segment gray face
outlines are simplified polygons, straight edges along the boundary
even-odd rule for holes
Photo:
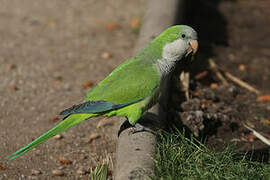
[[[183,25],[185,26],[182,27],[179,37],[180,35],[180,39],[181,39],[188,42],[191,40],[195,40],[199,39],[197,37],[197,32],[192,28],[188,26]]]
[[[195,30],[188,26],[181,26],[181,30],[179,32],[179,38],[175,40],[172,42],[168,43],[163,47],[162,54],[162,59],[158,61],[158,65],[162,74],[166,74],[171,71],[172,67],[175,66],[176,62],[182,59],[182,57],[186,56],[192,53],[196,53],[198,46],[197,38],[197,34]]]
[[[192,52],[192,44],[193,46],[194,42],[197,42],[197,33],[194,29],[190,27],[185,25],[181,25],[178,36],[179,38],[174,41],[170,43],[168,43],[164,46],[162,55],[164,59],[166,59],[170,61],[175,61],[181,59],[182,56],[188,54],[190,53],[188,52]],[[194,48],[197,49],[197,47]]]

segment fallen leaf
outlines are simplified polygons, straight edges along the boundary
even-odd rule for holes
[[[199,80],[204,78],[204,76],[205,78],[208,73],[208,71],[204,71],[199,73],[194,77],[195,80]]]
[[[253,134],[248,134],[246,137],[247,141],[251,142],[255,142],[254,141],[256,138],[257,137]]]
[[[193,91],[193,96],[196,97],[200,96],[201,95],[200,91],[195,91],[194,93]]]
[[[83,89],[86,89],[92,87],[94,84],[89,80],[85,82],[82,86]]]
[[[16,85],[12,85],[11,84],[10,89],[14,91],[18,91],[19,89]]]
[[[265,123],[266,124],[270,125],[270,120],[266,120],[264,121]]]
[[[99,19],[95,19],[94,21],[96,25],[97,23],[97,25],[101,24],[101,21]]]
[[[270,94],[266,95],[258,96],[256,100],[259,102],[269,102],[270,100]]]
[[[106,30],[110,31],[115,30],[118,26],[116,23],[112,22],[113,23],[108,23],[106,26]]]
[[[63,81],[63,77],[61,76],[56,76],[55,79],[56,82],[59,83]]]
[[[67,158],[63,156],[59,156],[59,158],[58,159],[61,164],[65,165],[69,165],[73,162]]]
[[[56,122],[60,120],[60,118],[59,117],[55,117],[49,120],[51,122]]]
[[[46,23],[49,25],[54,26],[56,23],[56,19],[54,18],[49,17],[46,19]]]
[[[5,168],[4,167],[0,165],[0,170],[4,170]]]
[[[240,64],[238,68],[240,71],[245,71],[246,70],[246,66],[242,64]]]
[[[134,18],[129,22],[129,24],[132,29],[136,29],[140,26],[141,22],[141,19],[138,17]]]
[[[211,83],[210,86],[212,88],[217,88],[218,86],[218,84],[216,83]]]

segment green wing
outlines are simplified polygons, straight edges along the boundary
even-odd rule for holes
[[[152,94],[153,91],[159,86],[160,80],[160,75],[158,70],[156,66],[150,61],[146,61],[140,59],[136,57],[129,60],[124,63],[117,68],[95,87],[89,91],[85,99],[85,100],[98,101],[102,100],[116,104],[120,104],[127,103],[140,100]]]

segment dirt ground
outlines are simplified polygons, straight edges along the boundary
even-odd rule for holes
[[[1,2],[0,11],[0,99],[0,141],[2,145],[0,149],[0,179],[66,179],[87,178],[88,169],[97,165],[100,159],[114,157],[117,127],[114,119],[105,120],[101,128],[96,129],[99,119],[94,119],[77,126],[62,134],[62,138],[51,140],[12,162],[6,164],[4,157],[16,150],[52,127],[57,123],[56,115],[63,109],[81,101],[91,84],[95,84],[101,80],[119,64],[131,55],[137,35],[129,24],[133,19],[142,16],[146,0],[134,1],[79,1],[28,1],[10,0]],[[210,68],[207,59],[213,58],[220,67],[260,90],[264,94],[270,94],[270,35],[270,2],[266,0],[215,0],[208,2],[201,0],[189,0],[185,15],[185,23],[194,27],[199,33],[200,50],[196,62],[192,65],[193,77],[191,84],[192,100],[185,102],[179,102],[175,96],[172,100],[178,112],[178,117],[193,134],[207,139],[205,144],[220,151],[226,143],[237,142],[240,151],[255,150],[254,160],[269,162],[269,149],[242,126],[243,121],[267,137],[270,137],[270,102],[256,102],[257,95],[242,88],[228,80],[231,85],[225,87]],[[55,176],[52,171],[59,169],[65,174],[61,177]],[[96,139],[92,140],[94,135],[101,136]]]
[[[209,68],[208,59],[212,58],[217,65],[222,68],[221,73],[228,72],[261,91],[261,95],[270,95],[270,38],[269,34],[270,30],[270,2],[266,0],[259,1],[245,0],[234,0],[228,1],[216,0],[209,2],[195,1],[189,1],[186,16],[186,23],[191,25],[196,28],[199,33],[200,45],[200,52],[196,61],[193,66],[192,73],[193,79],[191,83],[192,99],[187,102],[176,102],[175,105],[178,110],[178,117],[187,128],[190,131],[198,137],[203,138],[207,145],[217,150],[222,150],[227,144],[236,143],[237,150],[241,152],[249,152],[247,157],[257,161],[269,162],[269,148],[244,127],[243,123],[248,125],[266,137],[270,139],[270,104],[269,100],[265,102],[257,99],[259,95],[249,91],[232,82],[229,78],[226,78],[230,85],[226,86],[216,74],[213,69]]]
[[[93,119],[77,126],[63,133],[61,138],[54,138],[23,156],[9,163],[5,163],[5,156],[13,152],[48,130],[58,123],[57,116],[61,110],[82,101],[87,91],[105,77],[122,62],[132,55],[134,45],[138,33],[131,27],[136,26],[136,22],[143,14],[146,0],[132,1],[126,2],[125,0],[111,1],[101,0],[75,1],[71,0],[49,1],[35,0],[31,1],[10,0],[1,2],[0,11],[0,100],[0,143],[0,179],[67,179],[75,179],[81,177],[87,179],[89,168],[95,167],[104,156],[108,159],[114,157],[116,139],[118,129],[114,119],[107,120],[97,128],[98,119]],[[54,175],[52,171],[57,169],[61,170],[64,175],[60,177]]]

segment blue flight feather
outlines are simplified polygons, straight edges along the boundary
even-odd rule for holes
[[[105,111],[118,109],[125,106],[126,106],[137,102],[141,100],[139,100],[127,103],[119,104],[114,104],[106,101],[100,100],[102,101],[87,101],[83,103],[76,105],[73,106],[67,109],[66,109],[59,114],[62,115],[68,115],[82,113],[96,113],[105,112]]]

